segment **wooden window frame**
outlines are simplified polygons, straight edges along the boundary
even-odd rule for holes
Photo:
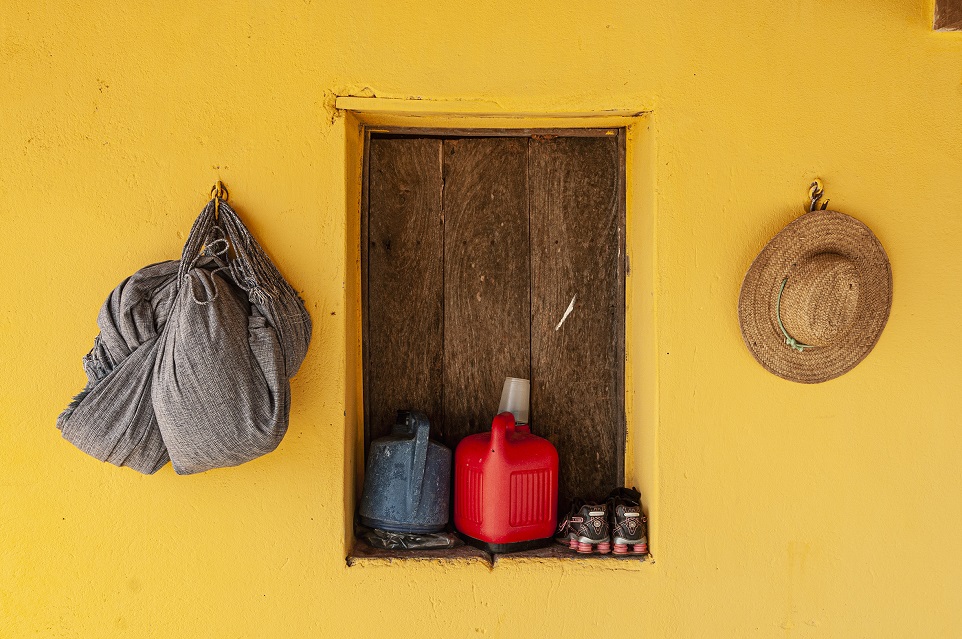
[[[344,551],[350,566],[373,566],[394,564],[399,560],[439,560],[453,564],[486,563],[519,565],[530,561],[541,562],[543,558],[524,553],[487,557],[462,553],[432,554],[382,552],[373,556],[354,551],[353,514],[363,481],[364,439],[361,286],[360,224],[364,207],[362,181],[367,140],[371,133],[404,129],[411,132],[430,131],[443,135],[476,131],[481,135],[525,135],[535,131],[623,128],[626,132],[626,227],[625,248],[628,261],[625,277],[625,406],[626,420],[625,483],[641,489],[649,518],[649,546],[653,557],[660,547],[658,459],[658,412],[656,292],[656,198],[655,177],[659,166],[653,114],[644,108],[573,112],[509,111],[496,104],[479,101],[454,101],[341,96],[331,99],[333,122],[340,123],[345,157],[346,261],[344,337],[347,348],[345,402]],[[547,556],[587,566],[601,560],[600,556],[582,557],[570,553],[548,552]],[[604,562],[620,570],[639,570],[646,562]]]

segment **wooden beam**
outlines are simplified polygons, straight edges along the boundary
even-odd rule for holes
[[[936,0],[934,23],[933,28],[939,31],[962,31],[962,0]]]

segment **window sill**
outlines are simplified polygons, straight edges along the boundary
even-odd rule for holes
[[[638,556],[606,554],[581,555],[557,544],[544,548],[522,552],[492,555],[475,547],[466,545],[451,549],[409,550],[387,550],[375,548],[357,539],[346,561],[348,567],[361,566],[384,566],[414,562],[426,562],[441,565],[463,565],[482,564],[492,569],[501,565],[514,566],[531,564],[548,565],[585,565],[593,568],[621,570],[638,570],[654,562],[650,554]]]

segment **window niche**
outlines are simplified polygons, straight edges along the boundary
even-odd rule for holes
[[[433,435],[453,450],[463,436],[490,429],[506,375],[531,379],[531,431],[551,441],[559,451],[559,499],[563,509],[573,496],[599,500],[624,481],[625,435],[625,129],[504,130],[426,131],[400,129],[367,134],[361,233],[365,458],[370,442],[389,433],[397,409],[413,407],[429,414]]]

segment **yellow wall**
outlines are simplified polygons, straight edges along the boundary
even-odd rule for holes
[[[962,387],[962,209],[962,35],[931,32],[931,2],[826,0],[614,3],[433,1],[420,3],[226,0],[212,3],[49,2],[6,0],[0,6],[0,572],[0,637],[145,637],[522,636],[777,637],[962,637],[962,432],[956,400]],[[356,255],[349,248],[355,228],[356,121],[335,109],[337,95],[473,101],[499,113],[650,112],[632,179],[647,172],[654,189],[631,193],[631,251],[650,266],[633,268],[632,290],[633,480],[649,482],[656,562],[631,571],[565,564],[345,566],[346,505],[353,501],[356,429]],[[211,183],[223,178],[241,214],[306,300],[315,322],[315,341],[294,386],[291,430],[277,452],[243,467],[178,478],[169,467],[148,478],[89,459],[60,438],[54,418],[85,381],[79,360],[93,342],[97,309],[113,286],[143,264],[175,257]],[[853,372],[820,386],[795,385],[766,374],[742,344],[735,315],[739,284],[751,260],[774,233],[799,213],[812,177],[823,178],[833,207],[869,223],[891,256],[896,294],[890,321],[875,351]]]

